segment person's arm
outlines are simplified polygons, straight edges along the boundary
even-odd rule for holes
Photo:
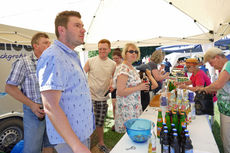
[[[88,60],[85,65],[84,67],[84,71],[87,73],[90,71],[89,60]]]
[[[155,89],[159,86],[158,85],[155,79],[152,77],[151,72],[150,70],[146,69],[146,73],[152,85],[151,84],[151,89]]]
[[[198,89],[196,88],[202,87],[204,86],[199,86],[193,87],[183,84],[179,86],[180,89],[184,89],[189,90],[194,92]]]
[[[152,73],[156,81],[161,81],[168,78],[169,77],[169,73],[168,72],[163,75],[162,75],[158,69],[154,69],[153,68]]]
[[[208,93],[216,91],[224,87],[224,86],[230,79],[230,74],[226,71],[222,71],[224,72],[221,72],[217,80],[208,86],[207,86],[203,88],[200,89],[203,90]]]
[[[128,76],[123,74],[122,74],[118,76],[117,81],[117,95],[122,96],[127,96],[133,93],[134,92],[142,90],[149,90],[149,83],[140,83],[139,85],[127,88],[126,85],[128,78]]]
[[[182,82],[175,82],[176,87],[177,86],[186,85],[187,86],[192,85],[192,81],[190,80]]]
[[[24,95],[18,87],[14,85],[6,84],[5,87],[5,92],[6,92],[11,96],[20,102],[28,106],[37,117],[42,118],[43,118],[45,114],[43,110],[41,109],[40,108],[41,105],[34,102]]]
[[[59,104],[59,103],[61,96],[61,91],[57,90],[45,90],[47,91],[42,91],[41,94],[44,106],[45,113],[47,114],[50,120],[57,131],[62,137],[65,141],[72,149],[74,153],[90,153],[90,150],[84,145],[81,142],[77,136],[72,129],[68,120],[65,114]]]

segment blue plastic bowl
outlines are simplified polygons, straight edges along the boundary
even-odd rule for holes
[[[126,128],[127,133],[131,140],[137,143],[143,143],[147,141],[151,136],[151,127],[153,127],[155,126],[154,123],[149,120],[143,119],[133,119],[126,121],[124,124]]]
[[[25,140],[20,140],[14,147],[11,151],[11,153],[23,153],[24,141]]]

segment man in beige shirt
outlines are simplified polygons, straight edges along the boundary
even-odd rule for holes
[[[99,143],[98,145],[99,149],[105,153],[109,153],[109,149],[105,146],[104,141],[104,136],[103,138],[104,133],[103,129],[104,125],[104,122],[108,108],[107,99],[109,99],[109,95],[105,96],[105,94],[111,86],[111,80],[115,70],[116,64],[114,61],[108,58],[108,55],[111,51],[111,44],[109,40],[103,39],[98,42],[98,47],[99,55],[89,59],[86,63],[84,67],[85,72],[88,73],[88,81],[90,88],[91,95],[93,103],[96,123],[96,131],[99,139]]]

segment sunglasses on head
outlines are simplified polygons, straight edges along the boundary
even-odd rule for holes
[[[138,51],[136,50],[128,50],[130,51],[126,51],[128,52],[132,54],[134,54],[132,53],[138,54]]]

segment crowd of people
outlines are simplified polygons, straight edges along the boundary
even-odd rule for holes
[[[110,152],[104,142],[104,123],[108,108],[107,100],[111,97],[106,92],[111,92],[114,118],[115,124],[113,128],[116,132],[121,133],[127,132],[123,124],[128,120],[139,117],[148,105],[150,100],[149,90],[156,93],[162,88],[162,81],[169,78],[170,69],[172,66],[167,57],[163,63],[165,56],[161,50],[154,51],[151,56],[149,63],[135,67],[131,64],[140,59],[141,51],[134,43],[126,43],[122,51],[118,48],[113,51],[111,60],[108,56],[111,51],[111,44],[109,40],[103,39],[98,42],[98,49],[99,55],[91,58],[82,66],[78,55],[74,50],[74,48],[84,43],[84,34],[86,31],[79,12],[73,11],[63,11],[56,16],[55,23],[55,33],[58,39],[51,45],[48,35],[44,33],[38,33],[33,36],[31,43],[34,52],[29,56],[24,57],[18,60],[13,63],[12,70],[6,82],[5,90],[10,95],[19,101],[23,103],[23,107],[24,117],[23,121],[24,127],[24,153],[51,153],[55,150],[59,153],[90,153],[90,137],[95,131],[98,138],[98,148],[105,153]],[[180,88],[195,91],[204,91],[208,93],[217,92],[217,99],[214,95],[213,101],[217,100],[220,113],[221,134],[225,152],[230,152],[230,135],[228,131],[230,124],[230,63],[219,48],[211,48],[204,54],[204,62],[208,62],[211,66],[220,71],[219,77],[215,82],[211,83],[210,79],[205,72],[199,69],[197,59],[186,59],[186,67],[188,72],[192,73],[190,80],[182,84],[177,84]],[[178,63],[178,68],[184,68],[184,64]],[[149,81],[143,80],[146,76]]]

